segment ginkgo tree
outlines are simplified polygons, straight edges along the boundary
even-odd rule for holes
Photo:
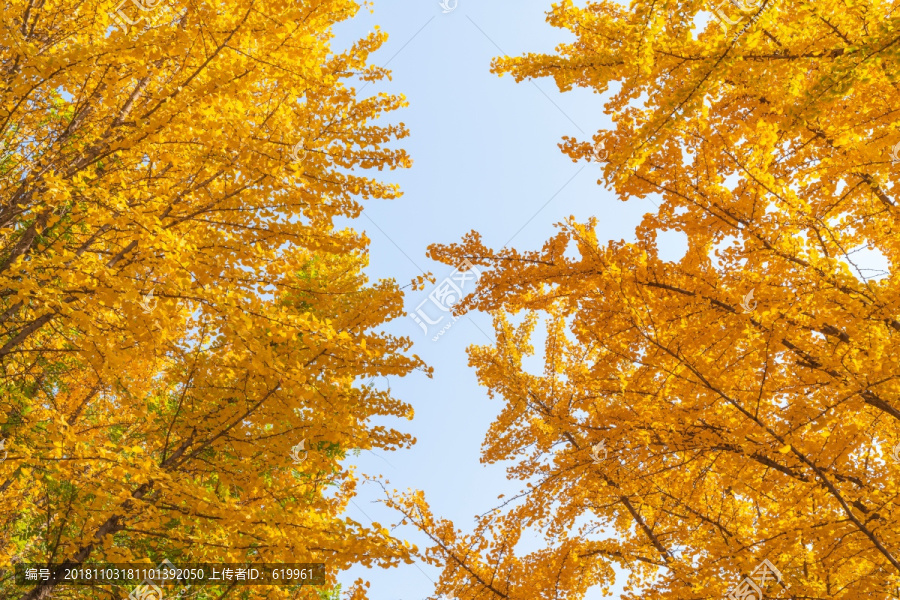
[[[391,503],[432,537],[431,558],[445,567],[437,590],[461,600],[581,598],[591,586],[609,594],[617,572],[627,571],[624,598],[774,598],[885,599],[896,596],[900,577],[900,343],[900,160],[900,16],[891,2],[857,1],[722,3],[560,1],[547,19],[573,36],[553,54],[498,58],[492,69],[520,80],[550,76],[563,92],[579,86],[602,94],[615,127],[586,139],[564,139],[560,149],[574,160],[598,163],[592,167],[623,201],[653,200],[659,207],[644,216],[633,243],[598,239],[595,221],[569,221],[539,250],[490,249],[474,231],[459,243],[431,246],[431,256],[452,265],[470,261],[485,270],[476,292],[456,309],[493,312],[497,343],[470,348],[470,361],[480,381],[504,406],[485,437],[483,462],[512,461],[508,476],[523,483],[522,493],[482,516],[470,533],[430,513],[421,494],[394,496]],[[663,260],[656,241],[666,231],[686,234],[687,252],[678,260]],[[543,372],[522,366],[536,341],[543,344]]]
[[[411,407],[370,383],[373,378],[426,369],[406,340],[381,333],[381,325],[402,313],[402,295],[394,281],[368,282],[366,235],[336,225],[335,219],[359,216],[362,199],[396,199],[400,189],[363,173],[410,166],[408,155],[394,143],[408,135],[404,125],[374,122],[406,103],[401,95],[360,95],[351,80],[373,82],[388,74],[368,61],[387,37],[378,30],[341,52],[331,48],[332,27],[360,9],[352,0],[264,0],[102,3],[96,0],[37,3],[15,0],[0,7],[0,139],[0,408],[5,457],[0,466],[0,563],[77,566],[90,562],[143,563],[324,563],[327,585],[351,564],[392,565],[409,560],[413,548],[377,524],[357,523],[343,513],[357,486],[356,475],[340,462],[351,449],[407,447],[411,436],[370,422],[375,416],[412,417]],[[6,569],[0,583],[3,598],[117,598],[130,593],[126,586],[69,587],[41,581],[22,588]],[[316,597],[316,588],[193,587],[189,597]]]

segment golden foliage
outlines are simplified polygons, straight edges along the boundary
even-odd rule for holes
[[[409,560],[411,548],[379,525],[367,526],[341,515],[354,492],[356,478],[339,463],[348,450],[407,447],[411,437],[368,421],[382,415],[412,418],[410,406],[364,382],[378,375],[403,375],[423,364],[407,354],[410,342],[377,332],[382,324],[402,313],[402,295],[393,281],[369,283],[361,271],[368,261],[366,236],[335,226],[335,219],[359,216],[361,199],[397,198],[398,187],[360,174],[360,169],[408,167],[407,153],[391,145],[408,134],[403,125],[375,125],[373,120],[406,104],[404,98],[380,93],[365,99],[344,81],[356,75],[368,83],[387,74],[367,61],[386,37],[378,31],[337,54],[330,47],[332,25],[353,16],[359,7],[351,0],[184,2],[125,4],[127,18],[146,17],[127,30],[111,27],[114,5],[96,1],[14,2],[2,6],[0,121],[0,336],[2,433],[9,456],[0,466],[1,562],[191,562],[325,562],[332,585],[336,572],[356,563],[389,565]],[[89,588],[17,588],[6,580],[2,597],[86,597]],[[288,588],[242,589],[253,597],[297,597]],[[306,460],[293,465],[290,450],[304,442]]]
[[[600,241],[595,224],[569,221],[540,251],[491,250],[474,231],[458,244],[432,246],[432,256],[451,265],[466,260],[490,269],[462,308],[495,312],[496,346],[471,348],[470,359],[482,383],[505,404],[485,440],[484,461],[513,461],[509,476],[528,483],[521,496],[480,518],[473,536],[431,516],[419,495],[395,499],[395,505],[428,532],[445,567],[439,588],[461,599],[579,598],[591,585],[610,590],[616,565],[629,571],[625,598],[721,598],[767,558],[785,577],[764,590],[768,598],[887,598],[900,582],[900,463],[893,450],[900,447],[900,249],[897,164],[890,155],[899,142],[900,17],[894,4],[876,1],[760,2],[741,14],[727,2],[724,27],[703,3],[591,2],[582,7],[565,0],[554,6],[547,20],[575,36],[553,54],[497,59],[493,69],[523,79],[548,76],[564,91],[577,86],[611,94],[606,104],[616,128],[587,140],[566,139],[562,150],[574,159],[604,159],[594,151],[601,141],[609,155],[602,174],[621,199],[653,198],[660,209],[644,217],[634,243]],[[661,260],[656,241],[663,230],[687,234],[688,252],[677,262]],[[522,367],[538,322],[544,325],[544,372],[535,375]],[[878,278],[857,264],[859,248],[880,251],[890,270]],[[534,534],[543,549],[528,552]],[[592,446],[607,450],[594,460]]]

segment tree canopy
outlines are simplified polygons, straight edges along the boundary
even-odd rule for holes
[[[721,3],[712,14],[707,3],[562,1],[548,13],[548,22],[572,35],[555,53],[496,58],[492,70],[519,80],[550,76],[563,92],[578,86],[602,93],[615,127],[584,140],[565,138],[560,149],[574,160],[602,162],[602,181],[624,201],[652,199],[659,208],[644,216],[633,243],[597,239],[596,221],[567,221],[540,250],[488,249],[476,231],[458,243],[432,245],[430,256],[454,266],[467,259],[484,271],[476,293],[457,308],[493,312],[497,343],[470,348],[470,365],[504,409],[485,436],[483,462],[510,461],[509,476],[523,483],[522,493],[482,516],[470,534],[431,514],[420,493],[393,498],[393,504],[432,537],[431,559],[445,567],[437,589],[462,600],[580,598],[591,585],[609,591],[618,566],[628,571],[624,598],[739,598],[764,560],[779,572],[759,586],[768,598],[887,599],[900,581],[900,288],[896,149],[900,143],[900,18],[893,3],[867,1]],[[665,230],[685,233],[689,248],[680,260],[661,259],[656,238]],[[523,368],[537,338],[543,342],[543,372]],[[889,265],[886,272],[867,271],[879,256]]]
[[[359,216],[362,200],[397,198],[398,186],[363,174],[366,169],[408,168],[411,160],[395,143],[408,135],[403,124],[377,124],[376,119],[405,105],[404,97],[380,93],[364,97],[349,80],[373,82],[388,74],[368,61],[387,37],[378,30],[343,52],[331,49],[332,27],[359,10],[352,0],[188,2],[5,2],[0,30],[0,137],[0,408],[6,457],[0,466],[0,563],[77,564],[88,562],[325,562],[330,585],[337,572],[354,564],[391,565],[410,560],[411,547],[378,524],[359,524],[342,513],[354,493],[357,477],[340,462],[350,450],[408,447],[412,436],[370,422],[376,416],[412,417],[411,407],[370,383],[373,377],[426,369],[406,340],[383,333],[380,326],[403,313],[402,294],[393,280],[370,282],[365,275],[368,239],[334,220]],[[3,598],[119,597],[116,590],[38,585],[23,592],[8,570],[0,582]],[[229,597],[297,598],[296,589],[241,587]],[[213,597],[213,588],[199,588],[193,597]]]

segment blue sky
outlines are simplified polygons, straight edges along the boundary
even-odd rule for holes
[[[413,157],[412,169],[386,174],[403,187],[404,197],[394,202],[370,202],[354,227],[365,230],[371,241],[370,278],[394,277],[402,286],[424,271],[433,273],[440,283],[452,270],[425,257],[428,244],[457,242],[468,230],[478,230],[491,247],[539,248],[555,231],[553,225],[573,215],[581,221],[596,215],[600,238],[633,240],[634,228],[643,214],[656,208],[646,200],[623,202],[597,183],[601,171],[598,164],[574,163],[556,147],[564,135],[590,139],[593,132],[612,127],[602,108],[605,98],[584,89],[560,95],[552,81],[516,84],[509,76],[501,78],[488,72],[493,56],[550,51],[568,35],[544,22],[551,0],[458,1],[454,10],[444,14],[438,0],[377,0],[372,7],[338,28],[334,47],[341,48],[379,26],[391,36],[372,61],[393,71],[392,81],[366,87],[364,94],[386,91],[405,95],[411,105],[389,118],[407,125],[412,135],[403,144]],[[476,314],[463,318],[435,342],[409,317],[392,321],[387,330],[413,338],[416,352],[435,370],[432,380],[421,374],[380,382],[415,407],[415,420],[391,423],[418,438],[413,450],[393,453],[364,453],[354,461],[362,473],[383,473],[394,489],[423,489],[435,515],[451,519],[463,531],[471,531],[474,517],[498,505],[497,495],[518,492],[520,484],[506,480],[505,465],[482,465],[479,461],[484,434],[501,407],[499,400],[490,400],[467,364],[466,346],[489,343],[493,333],[488,315]],[[373,600],[420,600],[432,595],[439,571],[427,565],[405,566],[390,570],[355,568],[340,578],[346,584],[360,577],[370,580],[369,597]],[[396,523],[399,517],[373,501],[381,497],[379,488],[363,486],[348,515],[361,522]],[[424,537],[411,528],[397,533],[422,548],[428,545]],[[411,313],[427,296],[427,291],[407,294],[406,307]],[[660,242],[677,255],[681,245],[677,239]]]

